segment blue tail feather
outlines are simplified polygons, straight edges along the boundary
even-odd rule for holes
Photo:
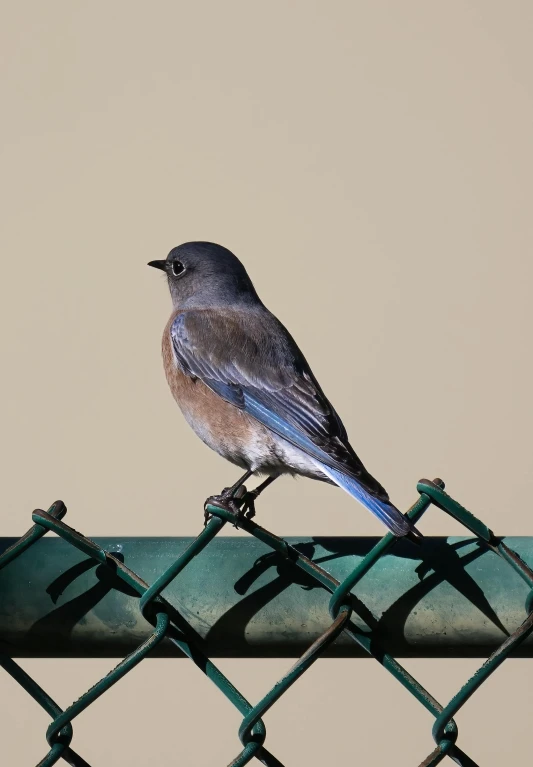
[[[415,529],[411,522],[400,513],[398,509],[390,503],[379,499],[372,495],[361,485],[353,478],[337,470],[323,464],[321,464],[321,469],[332,481],[351,495],[376,516],[396,536],[400,537],[408,534]]]
[[[247,412],[281,437],[300,449],[315,461],[320,470],[336,484],[347,492],[380,519],[393,534],[399,537],[409,535],[414,541],[423,538],[411,522],[405,517],[389,502],[381,500],[375,497],[353,478],[334,468],[324,462],[327,456],[323,449],[317,445],[304,433],[282,418],[245,390],[244,397]]]

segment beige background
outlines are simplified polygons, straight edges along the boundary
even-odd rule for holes
[[[533,68],[531,45],[533,10],[529,2],[308,2],[285,3],[70,2],[2,4],[1,45],[1,318],[2,535],[19,535],[28,527],[31,510],[60,497],[67,501],[70,523],[90,535],[195,535],[200,529],[203,498],[236,478],[237,471],[203,446],[188,430],[166,388],[160,360],[160,335],[171,306],[163,277],[144,266],[180,242],[203,238],[223,243],[241,256],[266,304],[290,327],[345,421],[357,451],[404,509],[414,498],[418,477],[442,475],[449,490],[500,533],[533,535],[531,308]],[[287,766],[324,764],[415,765],[431,750],[431,717],[372,661],[320,661],[267,715],[268,745]],[[161,765],[225,765],[238,751],[238,716],[209,682],[186,661],[147,661],[75,721],[75,748],[92,764],[147,765],[155,755]],[[529,754],[533,667],[530,661],[509,661],[459,715],[461,745],[485,767]],[[379,524],[340,491],[311,482],[283,480],[259,504],[262,523],[280,534],[376,534]],[[9,766],[34,765],[45,752],[46,715],[5,675],[0,686],[0,736]],[[27,661],[22,663],[62,705],[70,704],[111,666],[111,661]],[[405,664],[444,702],[457,690],[478,661],[415,661]],[[256,701],[291,662],[232,660],[219,663],[250,699]],[[453,534],[460,529],[435,511],[423,521],[424,533]]]

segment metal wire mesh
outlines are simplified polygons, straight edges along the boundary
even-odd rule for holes
[[[73,767],[88,767],[87,762],[70,747],[73,735],[72,721],[147,656],[165,637],[190,658],[195,664],[221,691],[243,717],[239,732],[242,749],[228,767],[242,767],[255,758],[268,767],[283,767],[282,763],[265,748],[266,730],[261,718],[320,656],[343,631],[397,679],[435,718],[432,733],[436,746],[419,767],[434,767],[447,756],[463,767],[475,767],[475,762],[457,746],[458,729],[453,717],[486,680],[533,631],[533,570],[513,551],[478,519],[446,493],[442,480],[421,480],[417,486],[419,498],[406,514],[416,523],[432,504],[451,515],[476,536],[484,546],[501,558],[522,577],[530,589],[526,602],[527,616],[444,707],[389,654],[382,649],[373,631],[360,628],[351,618],[357,612],[352,593],[363,576],[394,547],[397,539],[390,534],[385,535],[363,559],[342,583],[283,539],[266,530],[251,520],[235,516],[230,510],[216,506],[207,506],[211,517],[203,531],[161,576],[150,586],[115,556],[63,522],[67,508],[59,500],[47,512],[38,510],[33,513],[34,526],[0,556],[0,569],[7,566],[50,530],[68,543],[109,569],[139,595],[139,610],[154,628],[152,634],[111,671],[64,711],[53,700],[17,663],[5,654],[0,654],[0,665],[45,709],[52,719],[46,733],[49,750],[36,767],[50,767],[62,759]],[[184,618],[176,625],[176,611],[160,594],[220,532],[227,522],[236,524],[284,558],[291,567],[300,569],[331,594],[329,605],[331,624],[313,643],[285,675],[254,705],[250,704],[198,646]]]

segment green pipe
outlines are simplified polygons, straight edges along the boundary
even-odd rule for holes
[[[352,592],[352,621],[362,633],[370,628],[383,650],[397,657],[488,657],[525,619],[529,585],[507,563],[478,538],[459,537],[451,538],[426,538],[420,547],[401,541],[357,580]],[[211,657],[292,657],[301,655],[334,621],[328,611],[330,593],[290,560],[255,538],[218,536],[185,566],[162,593],[174,609],[168,617],[179,629],[190,626],[189,638]],[[37,541],[0,571],[0,650],[12,657],[124,657],[152,635],[154,628],[141,614],[138,592],[101,564],[61,539],[45,537]],[[96,538],[94,542],[117,557],[151,586],[195,539],[189,538]],[[340,583],[351,574],[378,540],[367,538],[287,538],[288,543],[330,573]],[[325,654],[332,656],[366,656],[365,652],[343,632]],[[507,546],[518,553],[525,562],[533,565],[533,537],[505,538]],[[164,638],[152,655],[175,656],[176,647]],[[517,649],[520,656],[533,656],[533,635]],[[0,538],[0,556],[16,539]]]

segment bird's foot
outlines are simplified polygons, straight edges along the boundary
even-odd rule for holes
[[[243,485],[239,490],[242,490],[237,499],[238,505],[237,512],[236,512],[234,525],[237,529],[240,522],[244,520],[252,520],[256,513],[255,508],[255,501],[258,495],[258,494],[255,490],[251,491],[247,491]]]
[[[258,494],[254,491],[247,491],[243,496],[241,500],[241,504],[239,512],[239,516],[246,519],[250,520],[254,518],[256,514],[255,505],[255,501]]]
[[[241,507],[243,500],[248,494],[244,485],[243,485],[234,492],[229,488],[225,488],[220,494],[211,496],[207,498],[204,504],[204,528],[213,515],[206,509],[209,505],[214,506],[218,506],[233,514],[236,519],[242,518],[243,514]],[[234,526],[237,527],[236,523]]]

